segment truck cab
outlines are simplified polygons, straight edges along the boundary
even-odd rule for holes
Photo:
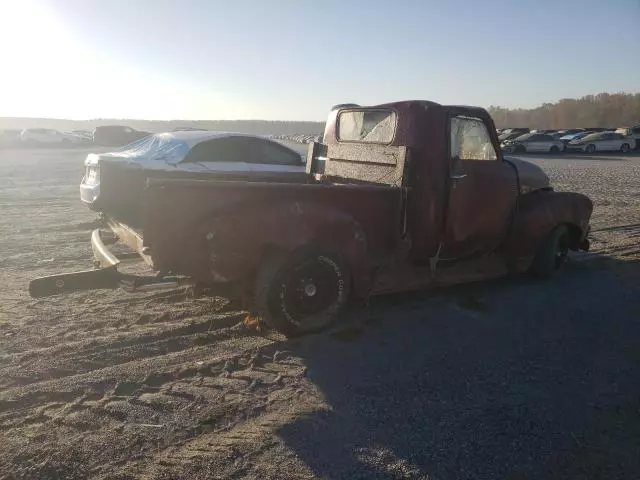
[[[591,211],[591,201],[580,195],[554,192],[547,175],[538,167],[528,162],[503,156],[492,119],[485,109],[465,106],[445,106],[426,101],[410,101],[365,108],[340,109],[331,113],[324,132],[328,162],[334,164],[328,173],[338,172],[336,179],[350,175],[369,182],[391,185],[404,190],[406,196],[402,236],[407,238],[411,245],[409,259],[413,262],[450,263],[493,253],[518,243],[523,263],[532,252],[528,242],[533,245],[549,232],[562,217],[574,234],[573,245],[578,245],[586,233]],[[547,216],[546,224],[529,225],[529,217],[539,209],[538,215]],[[389,165],[388,158],[398,158],[396,171],[389,175],[381,165]],[[352,163],[360,168],[344,167],[344,171],[335,165]],[[572,213],[568,212],[574,207],[585,209]],[[559,218],[554,219],[550,207]]]

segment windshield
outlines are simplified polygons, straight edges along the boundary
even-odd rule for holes
[[[395,112],[389,110],[379,109],[369,109],[367,110],[349,110],[340,112],[338,118],[338,136],[340,141],[351,141],[367,143],[377,143],[388,144],[393,140],[397,121]]]
[[[594,133],[586,135],[580,139],[587,141],[603,140],[605,134],[603,133]]]
[[[535,135],[537,135],[534,133],[528,133],[516,137],[515,140],[518,141],[525,141],[531,138]]]

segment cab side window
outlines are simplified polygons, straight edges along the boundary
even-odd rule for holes
[[[450,119],[450,154],[452,159],[469,160],[496,160],[497,156],[490,137],[489,132],[484,123],[481,119],[469,117],[458,116]]]

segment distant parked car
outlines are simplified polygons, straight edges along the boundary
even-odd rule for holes
[[[614,132],[622,135],[635,141],[635,150],[640,149],[640,124],[629,127],[622,127],[615,130]]]
[[[70,132],[70,133],[87,140],[90,142],[93,142],[93,135],[92,131],[88,130],[74,130]]]
[[[0,146],[13,146],[21,142],[21,130],[15,130],[9,129],[7,130],[0,130]]]
[[[22,142],[30,144],[43,145],[76,145],[84,143],[83,139],[77,135],[67,132],[61,132],[53,129],[39,128],[35,128],[31,129],[23,129],[20,135]]]
[[[507,128],[502,130],[501,134],[507,134],[520,133],[521,135],[526,133],[530,133],[530,129],[525,127],[519,127],[517,128]]]
[[[573,129],[564,129],[558,130],[550,135],[554,136],[553,137],[558,139],[564,136],[566,136],[580,133],[584,132],[584,129],[580,128],[575,128]]]
[[[139,131],[127,126],[122,126],[114,125],[112,126],[100,126],[95,128],[93,132],[93,142],[98,145],[105,146],[123,146],[150,135],[150,132]]]
[[[567,134],[559,137],[558,140],[562,141],[565,145],[569,143],[570,141],[574,140],[578,140],[590,134],[590,132],[581,131],[583,132],[579,132],[571,134]]]
[[[173,129],[174,132],[185,131],[208,131],[207,129],[195,127],[177,127]]]
[[[531,130],[530,133],[547,134],[553,134],[557,132],[557,130],[551,129],[533,129],[535,130]]]
[[[566,146],[566,151],[576,151],[589,153],[593,153],[597,151],[619,151],[626,153],[635,148],[636,141],[632,137],[627,137],[615,132],[600,132],[587,135],[579,139],[570,141]]]
[[[564,144],[559,140],[555,139],[548,134],[529,133],[511,140],[507,140],[502,143],[501,146],[504,151],[510,153],[526,153],[541,152],[558,153],[564,150]]]
[[[518,132],[510,133],[506,133],[502,132],[498,137],[498,140],[501,142],[508,141],[506,140],[511,140],[523,135],[523,133]]]

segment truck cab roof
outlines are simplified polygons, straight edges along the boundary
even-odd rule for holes
[[[428,100],[408,100],[370,106],[347,106],[334,109],[329,114],[324,133],[324,143],[328,144],[361,142],[362,143],[373,143],[396,146],[418,147],[427,145],[434,147],[434,138],[426,134],[435,128],[442,130],[447,123],[442,121],[445,116],[466,116],[478,118],[487,124],[492,133],[492,140],[498,145],[497,136],[494,123],[489,114],[484,108],[464,105],[444,105]],[[387,137],[379,137],[370,142],[365,139],[355,140],[350,137],[346,138],[340,138],[339,125],[340,115],[350,112],[372,113],[385,111],[394,113],[395,119],[387,119],[387,123],[393,123],[392,127],[393,133]],[[446,136],[442,135],[437,143],[446,142]]]

